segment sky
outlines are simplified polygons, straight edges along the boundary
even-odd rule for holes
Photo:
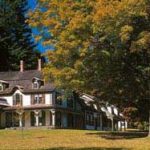
[[[34,9],[34,8],[36,4],[36,0],[28,0],[29,7],[33,9]]]
[[[38,41],[37,45],[37,49],[42,53],[46,52],[48,48],[47,47],[43,47],[40,41],[39,43]],[[37,1],[36,3],[36,0],[28,0],[28,2],[29,8],[34,9],[36,5]],[[38,33],[36,29],[32,29],[33,34],[37,34]]]

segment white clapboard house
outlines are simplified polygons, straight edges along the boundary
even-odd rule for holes
[[[102,130],[125,130],[127,127],[127,122],[124,118],[122,112],[121,114],[119,110],[116,106],[112,105],[111,105],[107,102],[97,102],[99,101],[96,97],[83,93],[85,94],[81,94],[80,97],[89,108],[93,107],[97,112],[99,111],[101,115],[100,116],[100,127],[99,125],[97,129]],[[97,123],[97,119],[96,118],[94,126],[90,126],[90,125],[86,123],[86,129],[95,129],[95,127]],[[86,112],[85,114],[87,115],[86,120],[89,120],[89,110],[88,112],[86,108],[85,110]],[[97,117],[97,113],[94,114],[95,118]],[[93,112],[92,110],[91,113]]]
[[[108,128],[107,126],[110,119],[109,118],[107,113],[103,109],[99,110],[93,105],[88,103],[89,99],[90,99],[88,95],[84,94],[81,96],[79,96],[73,92],[63,99],[63,92],[58,92],[53,84],[49,82],[45,82],[41,71],[41,61],[39,58],[38,63],[38,69],[34,70],[24,70],[24,62],[20,60],[20,71],[0,72],[0,128],[10,128],[23,127],[27,128],[36,127],[61,128],[89,129],[95,129],[104,130]]]

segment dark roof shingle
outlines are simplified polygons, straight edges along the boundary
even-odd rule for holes
[[[46,83],[38,89],[33,89],[32,86],[32,79],[35,77],[40,79],[43,80],[43,76],[41,71],[35,70],[28,70],[23,72],[17,71],[1,72],[0,73],[0,80],[1,80],[5,81],[9,83],[9,88],[7,88],[3,91],[0,91],[0,95],[11,94],[16,86],[20,86],[24,88],[23,89],[22,92],[26,93],[30,93],[30,92],[34,93],[39,92],[45,92],[54,90],[55,88],[53,84],[54,83]]]

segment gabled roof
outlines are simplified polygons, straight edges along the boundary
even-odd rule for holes
[[[0,98],[0,108],[4,107],[9,106],[9,105],[6,99],[2,98]]]
[[[99,109],[95,107],[94,107],[97,103],[97,98],[91,95],[84,93],[81,95],[80,96],[80,100],[81,98],[88,109],[88,107],[90,108],[97,111],[100,111],[106,114],[107,118],[110,119],[112,118],[118,120],[122,120],[124,119],[123,116],[122,117],[118,111],[118,114],[119,115],[113,114],[111,114],[108,110],[108,103],[106,102],[104,103],[103,101],[101,104],[99,108]],[[109,105],[109,107],[114,108],[112,109],[116,108],[118,110],[118,108],[113,105]]]
[[[34,70],[28,70],[23,72],[17,71],[12,71],[4,72],[0,72],[0,80],[8,81],[19,80],[33,80],[31,79],[35,77],[39,78],[43,78],[43,76],[41,72],[42,71]]]
[[[46,83],[38,89],[33,89],[32,86],[32,80],[33,78],[37,78],[43,80],[43,76],[41,71],[35,70],[28,70],[23,72],[17,71],[1,72],[0,73],[0,80],[5,81],[7,83],[9,83],[9,88],[7,88],[3,91],[0,91],[0,95],[5,95],[12,94],[13,91],[16,86],[18,86],[22,87],[22,92],[24,93],[28,93],[33,92],[31,93],[38,92],[42,92],[53,91],[55,88],[53,84],[54,83]]]
[[[94,96],[92,96],[84,93],[79,97],[81,98],[87,103],[94,102],[95,101],[94,98],[95,100]]]
[[[103,111],[97,109],[95,105],[95,97],[84,93],[80,95],[81,102],[82,106],[84,106],[86,110],[90,111],[101,112]]]
[[[10,84],[9,83],[3,80],[0,80],[0,83]]]

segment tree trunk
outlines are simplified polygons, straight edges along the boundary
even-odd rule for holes
[[[150,137],[150,82],[148,80],[148,96],[149,108],[149,130],[148,137]]]
[[[149,112],[149,132],[148,136],[150,137],[150,109]]]

